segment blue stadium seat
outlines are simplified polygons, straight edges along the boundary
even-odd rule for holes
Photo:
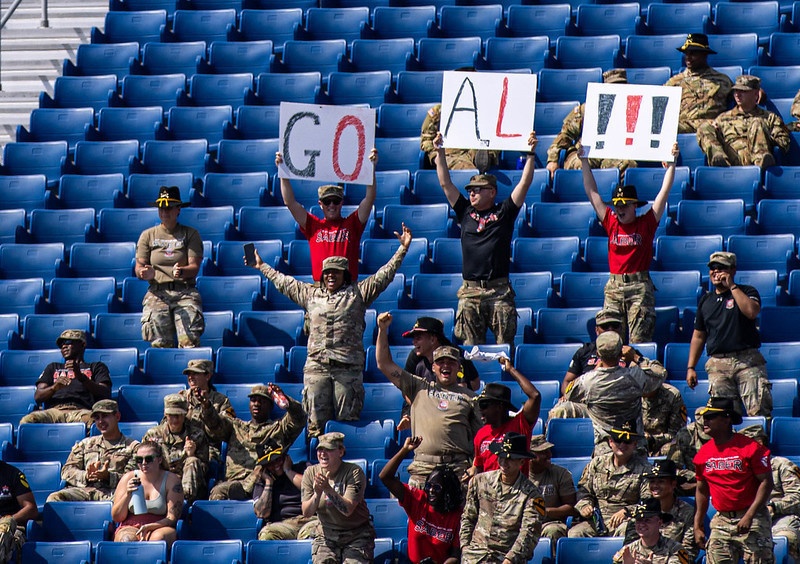
[[[289,241],[299,238],[297,225],[288,209],[275,207],[269,208],[262,208],[245,206],[240,209],[239,223],[236,229],[231,225],[228,231],[227,240],[257,241],[275,239],[281,240],[284,245],[288,245]]]
[[[582,37],[562,36],[557,39],[553,60],[555,67],[562,69],[584,69],[590,67],[599,67],[603,69],[614,68],[620,49],[620,35],[604,35],[602,36]]]
[[[760,330],[762,339],[766,342],[785,342],[800,341],[800,328],[797,324],[800,320],[800,306],[763,306],[760,312]]]
[[[649,35],[685,34],[687,29],[705,30],[711,15],[711,4],[707,2],[694,2],[690,3],[650,3],[640,30]]]
[[[54,278],[51,283],[47,299],[39,298],[36,302],[36,314],[58,314],[88,312],[93,318],[99,313],[108,313],[108,304],[114,298],[116,283],[114,277],[93,277],[91,278]]]
[[[386,378],[378,368],[375,353],[375,345],[370,345],[366,350],[366,365],[364,375],[364,383],[384,384],[387,382]],[[391,347],[390,352],[393,360],[400,366],[405,366],[406,359],[413,348],[407,341],[403,344],[398,344]],[[298,376],[302,379],[302,371]]]
[[[149,10],[145,11],[110,11],[105,14],[105,19],[103,31],[96,27],[91,28],[91,44],[108,44],[132,42],[136,42],[141,46],[148,42],[157,42],[161,40],[161,28],[167,24],[167,12],[163,10]]]
[[[132,347],[125,347],[123,348],[93,349],[87,349],[86,356],[94,360],[105,363],[108,368],[110,376],[112,380],[112,397],[116,397],[119,387],[129,383],[131,369],[136,367],[138,363],[138,352],[136,348]]]
[[[553,176],[552,195],[553,201],[560,202],[586,202],[586,194],[583,185],[581,170],[571,170],[557,169]],[[620,182],[620,173],[618,168],[606,168],[593,170],[593,174],[597,184],[601,196],[610,197],[613,190]]]
[[[606,272],[609,270],[608,255],[608,236],[589,236],[583,243],[584,248],[582,255],[577,256],[572,265],[572,270],[578,272],[582,271],[599,272]]]
[[[737,270],[741,271],[773,269],[777,271],[780,281],[784,281],[791,270],[797,268],[797,259],[794,253],[794,236],[789,234],[777,234],[773,235],[733,235],[728,238],[725,249],[737,255]]]
[[[288,349],[293,346],[301,344],[302,331],[304,319],[304,312],[300,310],[292,311],[243,311],[237,317],[237,332],[235,342],[236,346],[273,346],[278,345]]]
[[[57,275],[62,278],[92,277],[103,276],[113,276],[120,287],[124,278],[132,275],[135,258],[135,244],[131,242],[121,242],[119,243],[74,243],[70,249],[69,261],[61,261],[56,264]]]
[[[579,253],[580,241],[577,237],[540,237],[538,238],[516,238],[512,243],[512,254],[511,269],[515,272],[536,272],[549,271],[558,285],[563,273],[570,271],[573,258]]]
[[[653,282],[657,289],[656,296],[656,305],[661,307],[670,306],[675,306],[681,309],[688,308],[696,308],[698,299],[702,295],[701,280],[701,275],[699,271],[652,271],[651,275]]]
[[[269,373],[274,365],[284,363],[284,348],[279,346],[265,347],[226,347],[218,349],[214,384],[246,384],[254,381],[254,374]]]
[[[748,72],[753,75],[758,76],[761,80],[761,87],[767,94],[770,100],[774,102],[776,99],[791,98],[800,90],[800,66],[794,65],[792,66],[755,66],[750,68]]]
[[[367,104],[371,107],[376,108],[388,100],[391,89],[392,74],[388,69],[368,72],[330,72],[327,89],[324,94],[326,103],[332,105],[346,105]]]
[[[260,562],[305,562],[311,559],[311,547],[312,539],[305,539],[303,540],[274,540],[266,541],[252,540],[247,543],[246,550],[246,561],[251,563]]]
[[[66,76],[93,76],[114,74],[119,79],[130,73],[133,64],[139,53],[139,43],[131,42],[119,44],[82,44],[78,46],[75,63],[66,58],[63,63],[62,74]]]
[[[172,107],[167,112],[166,123],[157,134],[158,139],[171,140],[189,140],[204,139],[208,144],[208,149],[215,152],[222,137],[224,124],[231,121],[233,116],[231,106],[226,105],[222,106],[184,107]]]
[[[704,153],[697,142],[696,134],[692,133],[687,133],[683,134],[679,133],[677,136],[677,142],[679,146],[680,154],[677,164],[679,166],[685,166],[693,170],[697,167],[706,165],[706,157]]]
[[[274,52],[281,52],[285,41],[294,39],[294,29],[302,24],[303,9],[293,7],[291,8],[279,8],[266,10],[256,9],[243,9],[239,15],[239,24],[237,28],[229,30],[229,39],[238,42],[268,41],[272,42]]]
[[[95,323],[94,339],[96,346],[104,348],[135,347],[140,354],[144,354],[145,350],[149,347],[149,342],[142,340],[141,327],[141,298],[138,302],[139,313],[135,311],[128,313],[98,314]]]
[[[228,27],[235,27],[236,19],[236,9],[230,9],[194,10],[176,10],[172,19],[171,27],[163,32],[161,40],[171,42],[189,42],[204,41],[208,46],[214,41],[226,41]]]
[[[278,139],[250,139],[246,140],[230,139],[222,139],[219,143],[216,160],[209,161],[209,172],[237,173],[258,172],[265,172],[271,175],[277,174],[277,168],[273,161],[278,148]]]
[[[720,167],[702,166],[694,169],[692,189],[684,194],[684,197],[699,200],[713,200],[740,199],[744,201],[747,215],[753,213],[761,182],[761,172],[759,167],[755,166]]]
[[[209,241],[214,245],[223,240],[225,232],[225,227],[226,223],[232,222],[234,218],[234,208],[228,204],[224,206],[195,208],[190,207],[182,211],[180,222],[195,228],[201,233],[204,241]]]
[[[253,508],[253,501],[213,500],[197,500],[192,505],[189,511],[189,519],[179,521],[178,528],[178,538],[182,540],[200,540],[204,539],[217,540],[239,540],[243,542],[256,539],[262,521],[256,517]],[[214,559],[217,563],[222,561]]]
[[[165,113],[169,108],[177,105],[180,94],[186,83],[186,78],[183,73],[163,74],[150,73],[149,75],[131,75],[124,77],[121,81],[120,95],[111,98],[111,106],[130,108],[148,108],[143,117],[140,113],[111,116],[110,126],[113,135],[123,134],[125,125],[128,119],[134,120],[136,126],[131,132],[132,138],[137,138],[141,142],[155,138],[156,127],[150,125],[153,119],[157,119],[156,125],[161,124],[162,116],[157,116],[150,108],[157,106]],[[98,120],[99,128],[102,123]]]
[[[555,47],[555,42],[558,37],[566,34],[567,27],[570,21],[571,9],[568,4],[524,5],[513,5],[508,7],[507,16],[500,34],[520,38],[547,36],[551,46]]]
[[[33,209],[45,207],[46,196],[50,193],[46,191],[46,178],[39,174],[31,174],[16,176],[0,176],[0,209],[14,211],[18,215],[18,210],[22,209],[29,214]]]
[[[800,64],[800,57],[798,54],[798,48],[800,48],[800,38],[797,37],[797,33],[792,33],[778,32],[771,34],[767,48],[763,54],[762,59],[762,64],[773,66],[792,66]]]
[[[322,76],[318,70],[304,72],[278,73],[262,73],[256,77],[254,92],[248,96],[246,103],[250,105],[257,105],[278,106],[283,101],[301,103],[317,103],[320,93]]]
[[[54,83],[52,96],[44,91],[39,94],[39,108],[73,108],[92,107],[95,112],[108,105],[109,96],[116,91],[117,83],[117,77],[110,74],[106,75],[85,77],[59,76]]]
[[[191,172],[195,178],[202,178],[205,173],[205,163],[208,142],[203,139],[189,139],[176,141],[146,141],[143,146],[141,162],[134,162],[134,172],[150,174],[158,174],[182,172]]]
[[[17,227],[16,238],[16,243],[62,243],[67,247],[76,242],[82,242],[87,229],[94,226],[95,212],[94,208],[82,208],[67,210],[57,210],[35,209],[30,214],[30,227],[28,231],[21,227]]]
[[[800,343],[762,343],[760,350],[769,364],[769,369],[770,379],[780,379],[795,378],[797,363],[800,358]]]
[[[377,6],[373,11],[371,20],[363,31],[363,37],[373,39],[387,39],[412,38],[416,44],[422,38],[427,37],[428,29],[436,19],[436,8],[431,5],[421,5],[419,6]]]
[[[695,270],[703,273],[707,272],[708,259],[711,253],[722,250],[723,239],[721,235],[706,235],[704,236],[661,236],[656,238],[655,245],[655,270],[673,271],[686,270]],[[704,281],[708,278],[704,276]]]
[[[547,441],[555,444],[551,451],[554,457],[578,457],[591,456],[594,449],[594,426],[589,418],[569,418],[565,419],[549,419],[546,434]]]
[[[237,241],[220,241],[217,245],[215,261],[211,262],[210,257],[205,257],[201,272],[202,276],[240,276],[253,275],[256,271],[251,267],[243,265],[243,254],[242,243]],[[275,267],[281,262],[283,244],[278,240],[265,240],[263,241],[253,241],[263,261]]]
[[[396,499],[367,499],[366,502],[373,520],[373,524],[377,537],[387,537],[391,538],[393,542],[398,542],[407,536],[407,522],[408,518],[406,512],[399,504]]]
[[[515,367],[529,379],[534,382],[558,380],[562,379],[577,349],[577,344],[523,344],[517,345],[514,360]]]
[[[320,72],[323,83],[327,82],[330,73],[338,70],[340,62],[346,56],[346,43],[344,39],[329,39],[327,40],[315,40],[305,41],[289,40],[285,42],[281,60],[275,59],[272,66],[272,72],[293,73]]]
[[[461,286],[463,281],[460,273],[447,273],[443,274],[416,274],[412,277],[409,306],[410,308],[419,309],[442,307],[448,307],[457,308],[458,302],[457,292]]]
[[[178,9],[199,10],[208,10],[233,9],[238,13],[242,8],[243,3],[242,0],[178,0]]]
[[[635,68],[628,68],[626,71],[628,84],[659,85],[663,85],[669,79],[672,74],[670,67],[666,66],[661,66],[657,67]]]
[[[165,395],[177,393],[185,388],[185,384],[151,384],[144,385],[124,385],[119,388],[118,399],[119,411],[123,421],[160,421],[163,416],[163,399]],[[181,369],[186,367],[185,363]],[[186,379],[181,375],[182,380]]]
[[[503,7],[497,4],[479,5],[450,5],[442,6],[437,20],[431,27],[429,31],[429,37],[455,38],[470,37],[480,37],[484,45],[489,38],[495,36],[503,16]]]
[[[478,70],[485,71],[523,70],[528,70],[533,73],[537,73],[545,66],[549,53],[548,48],[549,40],[545,36],[529,38],[491,37],[486,41],[484,53],[476,59],[475,65]]]
[[[417,170],[421,167],[424,156],[419,147],[419,136],[415,137],[381,138],[375,138],[375,147],[381,156],[378,162],[377,171],[398,170],[407,170],[413,174]]]
[[[533,203],[530,208],[530,228],[534,237],[578,237],[583,240],[588,236],[590,223],[595,220],[596,216],[594,210],[589,202],[572,202],[570,203]]]
[[[798,397],[798,382],[795,378],[777,379],[770,377],[770,381],[773,397],[773,409],[772,414],[773,418],[781,416],[792,417],[794,413]]]
[[[211,348],[214,353],[221,347],[226,336],[233,333],[234,329],[234,313],[228,309],[223,311],[208,311],[204,312],[205,324],[205,328],[201,342],[203,346]]]
[[[412,230],[416,237],[424,237],[430,240],[447,237],[448,233],[447,223],[449,208],[447,204],[429,204],[416,206],[388,205],[384,208],[383,225],[383,234],[385,238],[394,239],[393,232],[402,232],[402,224]]]
[[[568,101],[576,100],[582,103],[585,99],[587,84],[591,82],[602,82],[602,68],[586,68],[564,69],[546,68],[539,71],[537,102],[545,102]]]
[[[620,537],[594,538],[568,538],[564,537],[559,539],[557,543],[555,564],[565,564],[573,562],[601,562],[610,561],[616,552],[622,548],[624,539]]]
[[[360,421],[328,421],[325,428],[326,432],[343,432],[348,439],[347,454],[348,459],[364,458],[368,460],[379,458],[388,458],[394,455],[397,447],[394,437],[394,421],[389,420],[383,421],[369,421],[362,417]],[[397,403],[394,408],[399,411],[401,404]]]
[[[568,308],[577,308],[592,307],[596,309],[602,309],[604,298],[604,289],[608,279],[608,273],[602,272],[564,272],[561,277],[559,300],[559,305]]]
[[[597,306],[586,308],[543,308],[538,311],[536,319],[536,332],[539,342],[550,344],[569,343],[584,343],[590,335],[589,330],[594,322],[594,317],[598,310]]]
[[[800,455],[800,419],[786,416],[777,416],[772,418],[770,433],[770,450],[774,455],[785,456],[795,456]]]
[[[389,70],[394,79],[400,71],[406,70],[409,59],[413,56],[414,40],[409,37],[392,39],[355,39],[351,45],[349,59],[343,60],[339,70],[346,70],[350,72],[371,72],[385,70]]]
[[[188,87],[180,97],[179,104],[183,105],[200,107],[213,106],[230,106],[233,110],[244,104],[245,96],[253,88],[253,74],[245,72],[227,74],[197,74],[187,79]]]
[[[654,201],[657,195],[660,190],[665,172],[663,168],[636,167],[625,170],[625,182],[636,186],[639,197],[648,201]],[[680,201],[682,196],[682,188],[689,184],[690,180],[690,169],[686,166],[676,167],[673,187],[668,198],[669,213],[672,215],[677,211],[677,205]]]
[[[635,68],[653,66],[666,66],[673,72],[678,72],[683,64],[682,53],[675,49],[681,46],[685,40],[685,34],[658,35],[636,35],[628,37],[627,48],[622,60],[626,66]],[[659,6],[679,6],[689,6],[693,4],[659,4]]]
[[[239,563],[243,553],[243,544],[241,540],[192,541],[179,540],[173,543],[171,551],[170,563],[175,564],[195,564],[199,561],[204,560],[208,560],[216,562],[230,562],[233,564]]]
[[[765,104],[765,108],[777,114],[787,123],[797,120],[791,113],[791,109],[793,98],[791,97],[784,97],[782,98],[769,98]],[[793,87],[793,76],[786,76],[786,83],[789,87]],[[778,67],[778,70],[792,68],[794,67]],[[773,84],[771,88],[775,89],[780,88]],[[792,144],[790,141],[790,154],[792,151]],[[769,67],[759,67],[762,68],[771,68]]]
[[[444,329],[444,333],[446,337],[451,338],[455,321],[455,315],[453,309],[441,308],[422,310],[406,310],[402,309],[390,310],[393,318],[393,321],[388,330],[389,344],[393,346],[397,345],[401,346],[410,344],[408,339],[402,337],[402,333],[410,329],[419,317],[426,316],[435,317],[442,321]],[[402,361],[401,365],[405,365]]]
[[[141,11],[162,9],[166,11],[170,18],[176,9],[176,0],[114,0],[109,3],[109,10],[114,11]]]
[[[664,360],[663,364],[668,374],[667,379],[669,382],[674,381],[685,381],[689,349],[689,343],[668,343],[664,350]],[[703,380],[707,379],[707,374],[705,370],[705,363],[708,359],[704,349],[696,366],[696,371],[699,379]],[[693,416],[693,412],[690,412],[690,416]]]
[[[157,541],[126,543],[120,543],[105,541],[101,541],[96,545],[95,564],[118,564],[125,561],[132,562],[142,562],[146,561],[159,563],[158,562],[167,562],[167,549],[165,541]]]
[[[305,363],[307,359],[307,346],[292,346],[289,350],[287,356],[287,360],[285,364],[281,366],[275,366],[275,377],[277,382],[288,383],[293,385],[302,384]]]
[[[790,233],[796,238],[800,237],[800,202],[793,199],[780,200],[776,199],[768,199],[759,201],[756,207],[756,220],[748,220],[747,234],[783,234]]]
[[[678,205],[676,219],[667,218],[666,231],[667,235],[679,235],[690,236],[719,234],[726,238],[731,235],[741,234],[745,233],[745,203],[742,199],[720,200],[688,200],[684,199]]]
[[[799,195],[797,188],[800,177],[800,167],[794,166],[782,166],[780,167],[771,167],[766,170],[764,176],[764,192],[761,198],[768,199],[793,199]]]
[[[86,241],[91,243],[98,242],[136,242],[143,230],[158,224],[157,209],[153,208],[115,209],[103,208],[98,214],[96,231],[86,235]],[[151,197],[155,199],[155,194]]]
[[[22,386],[4,386],[0,387],[0,423],[4,424],[8,423],[15,427],[18,425],[21,418],[34,410],[35,406],[34,398],[35,386],[31,385],[26,385]]]
[[[26,214],[23,208],[16,209],[0,210],[0,243],[4,244],[13,244],[16,239],[16,233],[18,229],[24,227],[25,223]]]
[[[552,464],[560,466],[567,469],[571,473],[576,489],[583,471],[586,466],[591,461],[592,457],[574,457],[552,458]]]
[[[182,74],[188,77],[196,73],[199,64],[206,51],[205,41],[189,41],[169,43],[146,43],[142,50],[141,59],[134,62],[132,70],[135,74],[144,75],[161,75]]]
[[[64,464],[74,444],[86,437],[86,427],[82,422],[74,423],[43,424],[39,423],[28,423],[20,424],[17,430],[16,442],[13,446],[4,442],[3,460],[10,462],[18,461],[25,462],[56,461]],[[83,539],[59,538],[57,525],[53,523],[53,530],[49,531],[47,537],[33,538],[29,529],[28,540],[81,540]],[[47,521],[48,514],[45,506],[44,521],[49,528],[52,524]]]
[[[522,273],[511,273],[509,276],[510,283],[516,294],[515,303],[518,308],[527,307],[537,310],[548,305],[549,298],[553,277],[550,272],[524,272]]]
[[[714,35],[709,35],[709,46],[718,53],[713,55],[710,62],[715,68],[738,65],[744,69],[758,64],[758,35],[755,33],[740,33],[738,34]]]
[[[412,184],[413,188],[410,195],[406,195],[404,202],[406,204],[447,204],[448,200],[440,185],[437,174],[435,170],[425,170],[421,169],[413,172],[413,180]],[[477,174],[477,169],[458,169],[450,171],[451,180],[457,186],[465,186],[473,175]]]
[[[0,351],[0,383],[3,387],[14,386],[33,386],[46,365],[52,362],[62,362],[63,358],[55,347],[55,339],[44,348],[47,350],[6,350]]]
[[[56,461],[41,461],[37,462],[16,462],[12,465],[24,473],[33,493],[40,512],[43,511],[45,500],[49,494],[63,487],[61,479],[61,463]]]
[[[373,274],[391,258],[397,249],[397,240],[381,239],[364,239],[361,245],[361,258],[359,272],[365,275]],[[426,257],[428,244],[427,239],[423,237],[418,238],[415,236],[410,245],[405,258],[398,271],[410,280],[412,276],[420,271],[420,261]]]
[[[139,145],[138,140],[130,139],[128,140],[104,141],[78,141],[74,150],[74,162],[68,162],[65,172],[72,174],[87,175],[96,175],[119,174],[126,177],[130,172],[131,167],[138,154]],[[98,203],[90,207],[98,209],[105,206]]]
[[[402,194],[406,193],[409,186],[411,176],[408,170],[395,170],[391,171],[376,171],[376,196],[373,213],[377,218],[382,219],[383,210],[386,205],[401,203]],[[351,205],[357,207],[366,195],[366,186],[362,184],[345,183],[344,187],[345,193],[345,206]]]
[[[29,540],[23,546],[21,553],[21,557],[26,563],[35,564],[50,564],[64,562],[87,562],[91,561],[91,544],[89,541],[57,542],[33,541]]]
[[[204,310],[213,311],[222,311],[229,310],[237,314],[242,311],[251,311],[261,289],[261,276],[256,274],[243,276],[200,276],[197,280],[197,287],[203,298],[203,304]]]
[[[453,70],[457,68],[472,66],[475,58],[481,51],[481,40],[477,37],[443,38],[426,37],[419,40],[416,57],[412,59],[410,69],[425,71],[436,71]]]
[[[0,174],[7,176],[14,175],[44,174],[47,179],[48,189],[56,187],[66,161],[68,149],[67,141],[51,141],[49,142],[17,142],[7,143],[3,148],[3,163],[0,167]]]
[[[395,422],[399,421],[400,415],[400,408],[403,402],[402,394],[398,388],[387,382],[381,383],[364,383],[365,393],[364,407],[360,416],[361,421],[382,421],[389,418]],[[369,461],[373,458],[367,457]]]
[[[442,71],[437,70],[431,71],[403,71],[399,72],[396,80],[396,91],[395,93],[398,103],[427,103],[431,105],[441,102],[441,97],[439,93],[442,89],[443,79]]]
[[[205,360],[212,360],[212,351],[210,347],[196,347],[191,349],[159,348],[152,347],[145,351],[141,370],[132,373],[131,383],[137,385],[177,385],[184,386],[186,380],[182,372],[190,360],[200,359]],[[136,417],[131,420],[150,420],[155,418]],[[152,406],[157,410],[164,406]],[[137,391],[129,389],[129,393]]]
[[[235,112],[235,125],[230,122],[224,125],[223,138],[228,139],[270,139],[279,137],[279,106],[260,106],[246,105],[238,108]]]
[[[206,173],[203,183],[202,194],[195,190],[190,191],[190,196],[193,206],[204,207],[211,207],[227,205],[233,205],[236,217],[242,206],[262,206],[267,204],[271,199],[268,192],[269,176],[265,173]]]
[[[537,133],[546,135],[557,134],[561,131],[564,119],[575,109],[578,104],[574,101],[564,101],[560,102],[551,102],[537,103],[535,107],[535,113],[534,122]]]
[[[361,38],[361,28],[368,23],[370,10],[365,5],[343,8],[321,8],[311,7],[305,13],[305,25],[297,28],[295,34],[295,39],[309,41],[344,39],[349,47],[355,39]]]
[[[419,132],[428,110],[432,106],[428,103],[410,104],[395,104],[383,104],[379,107],[377,116],[376,135],[380,137],[409,137]]]
[[[252,88],[252,77],[264,72],[269,72],[269,63],[273,50],[272,40],[265,40],[251,41],[213,41],[209,47],[208,58],[201,60],[198,69],[201,73],[217,75],[218,74],[226,74],[247,73],[251,75],[250,79]],[[195,104],[199,105],[210,105],[208,104]]]
[[[707,33],[723,34],[757,33],[759,44],[766,45],[772,33],[780,31],[781,21],[779,10],[779,3],[775,1],[769,1],[759,2],[754,4],[723,1],[715,3],[714,16],[707,29]]]
[[[254,384],[251,376],[251,381],[243,384],[228,384],[215,382],[215,388],[219,392],[227,397],[237,417],[247,421],[252,419],[249,410],[249,395]]]
[[[639,3],[620,3],[618,4],[582,4],[578,5],[574,27],[571,32],[581,36],[597,36],[615,34],[623,38],[633,35],[637,32],[640,9]]]
[[[56,261],[64,258],[64,245],[60,243],[51,243],[49,244],[4,244],[0,246],[0,275],[6,279],[13,279],[42,278],[48,284],[55,275]]]

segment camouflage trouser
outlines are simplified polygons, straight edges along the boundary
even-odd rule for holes
[[[198,346],[205,327],[202,309],[202,298],[195,287],[187,287],[180,289],[170,290],[151,286],[143,299],[143,311],[141,319],[143,340],[150,342],[152,347],[165,348],[173,348],[177,339],[178,348],[192,348]]]
[[[427,478],[434,469],[438,466],[445,466],[450,468],[455,472],[456,476],[461,477],[466,470],[471,466],[471,462],[470,458],[466,456],[446,462],[433,462],[431,456],[431,461],[425,460],[420,460],[420,458],[427,458],[421,455],[416,455],[414,461],[408,466],[409,477],[408,486],[423,489]]]
[[[477,169],[476,156],[479,151],[472,149],[446,149],[446,159],[449,170]],[[488,167],[498,166],[500,151],[486,151],[488,159]],[[437,151],[432,151],[428,153],[429,162],[433,163],[434,159],[437,155]]]
[[[766,362],[758,349],[748,349],[734,353],[730,353],[734,356],[713,355],[707,361],[705,366],[709,379],[709,395],[717,397],[741,398],[747,415],[771,417],[773,403],[770,384],[767,378],[766,369]]]
[[[500,278],[487,282],[487,287],[482,287],[475,282],[465,281],[456,294],[459,299],[454,331],[455,336],[466,345],[486,344],[486,332],[489,327],[495,337],[496,343],[501,344],[507,343],[512,346],[517,328],[517,314],[515,304],[515,293],[507,278]]]
[[[68,487],[52,493],[47,497],[46,502],[67,501],[104,501],[113,499],[115,488],[100,488],[88,486],[84,487]]]
[[[181,482],[185,499],[189,504],[195,500],[204,498],[206,493],[208,484],[206,467],[200,459],[196,457],[187,457],[183,464],[182,472],[178,473],[181,477]]]
[[[800,517],[793,515],[781,515],[783,516],[773,517],[772,532],[773,537],[780,536],[786,537],[788,542],[788,550],[789,554],[795,562],[800,562]]]
[[[248,490],[244,487],[247,480],[227,480],[225,481],[216,483],[209,494],[209,500],[235,500],[244,501],[252,499],[253,489]]]
[[[329,540],[325,538],[325,526],[319,525],[317,535],[312,542],[312,564],[372,564],[374,557],[374,549],[375,531],[371,525],[354,530],[352,535],[341,536],[335,540]]]
[[[9,515],[9,516],[0,517],[0,563],[5,563],[11,561],[12,554],[16,551],[19,559],[19,552],[26,539],[24,527],[18,527],[15,519]]]
[[[560,401],[551,409],[548,415],[548,419],[575,418],[588,418],[589,416],[586,405],[581,403],[569,401]]]
[[[258,534],[258,540],[302,540],[315,537],[319,519],[315,516],[308,518],[301,516],[291,518],[276,522],[268,523],[262,528]]]
[[[627,321],[628,342],[632,344],[652,341],[655,328],[656,315],[655,306],[655,288],[649,274],[640,280],[627,282],[613,279],[619,275],[611,275],[604,289],[604,308],[616,309],[621,312]],[[642,276],[647,273],[635,273]]]
[[[308,415],[308,436],[313,437],[323,433],[328,420],[347,421],[358,421],[363,405],[365,393],[363,385],[363,365],[346,364],[333,361],[321,363],[309,358],[304,367],[303,407]]]
[[[726,141],[718,129],[711,122],[700,125],[697,131],[698,143],[706,155],[707,159],[710,165],[715,155],[721,155],[724,159],[727,166],[761,165],[765,155],[771,155],[772,149],[775,145],[770,133],[770,128],[767,122],[760,118],[753,118],[745,136]]]
[[[592,521],[581,519],[578,523],[573,525],[568,531],[567,536],[570,538],[590,538],[599,536]],[[628,520],[624,520],[615,530],[609,530],[605,536],[610,537],[625,537],[628,532]],[[609,517],[616,511],[610,511],[607,516]]]
[[[679,119],[678,128],[678,133],[696,133],[702,124],[709,124],[713,123],[713,119]]]
[[[589,163],[590,167],[594,169],[602,169],[617,168],[620,170],[621,178],[624,178],[624,172],[629,168],[637,168],[637,162],[633,160],[613,159],[606,159],[590,158]],[[563,169],[568,170],[581,170],[581,163],[577,153],[574,149],[568,149],[563,165]]]
[[[758,511],[754,517],[749,531],[744,534],[738,533],[736,528],[740,517],[744,515],[744,511],[734,513],[720,512],[716,513],[711,521],[711,532],[706,545],[706,557],[708,564],[737,564],[743,557],[745,564],[771,564],[775,562],[771,530],[771,522],[767,509],[763,508]]]
[[[90,409],[81,409],[74,406],[60,406],[32,412],[21,418],[20,423],[66,423],[81,422],[85,424],[89,427],[92,422]]]
[[[542,528],[541,537],[549,538],[551,540],[552,554],[555,555],[556,547],[559,538],[567,537],[567,528],[566,523],[559,521],[551,521],[543,523]]]

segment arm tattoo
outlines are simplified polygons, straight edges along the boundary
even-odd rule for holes
[[[183,493],[182,486],[180,482],[178,482],[173,486],[172,491],[175,493],[183,495]]]
[[[391,377],[399,380],[402,374],[402,370],[399,368],[392,372]]]
[[[332,495],[328,495],[327,498],[330,503],[339,511],[347,516],[348,508],[343,498],[336,493]]]

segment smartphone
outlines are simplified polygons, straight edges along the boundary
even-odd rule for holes
[[[245,262],[247,266],[251,266],[255,265],[256,261],[255,254],[255,247],[254,243],[246,243],[243,247],[244,250]]]

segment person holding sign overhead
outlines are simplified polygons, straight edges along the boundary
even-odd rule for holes
[[[635,210],[649,203],[639,199],[634,185],[621,185],[614,189],[610,202],[605,202],[600,194],[584,147],[579,147],[585,192],[603,227],[609,235],[609,262],[610,278],[605,287],[604,309],[613,309],[622,313],[627,326],[628,340],[631,344],[652,341],[655,325],[655,288],[649,274],[649,268],[653,258],[653,243],[658,225],[665,210],[674,179],[676,161],[679,155],[678,143],[674,143],[672,150],[673,160],[667,165],[662,185],[651,208],[639,217]]]
[[[454,334],[466,345],[485,344],[487,327],[491,329],[498,344],[507,343],[513,345],[517,324],[517,315],[513,290],[509,281],[511,246],[514,224],[532,182],[534,171],[534,150],[538,141],[535,132],[531,132],[528,141],[530,147],[521,178],[509,197],[500,204],[495,203],[497,192],[497,181],[495,176],[488,174],[473,175],[465,188],[469,195],[469,200],[462,195],[451,179],[443,145],[443,137],[440,131],[433,140],[439,155],[435,160],[438,179],[461,227],[461,238],[463,261],[462,273],[463,283],[458,292],[459,301]]]
[[[307,211],[295,198],[290,179],[280,177],[281,195],[285,204],[292,214],[309,243],[313,280],[320,280],[322,275],[322,264],[325,259],[332,256],[345,256],[348,260],[351,279],[357,281],[361,237],[372,210],[376,195],[376,177],[375,173],[378,157],[377,149],[373,148],[369,156],[373,169],[372,183],[367,186],[365,195],[356,210],[345,218],[341,214],[345,190],[340,185],[332,184],[320,186],[318,190],[319,204],[325,217],[321,219]],[[283,155],[278,151],[275,160],[276,166],[280,167],[283,162]]]

